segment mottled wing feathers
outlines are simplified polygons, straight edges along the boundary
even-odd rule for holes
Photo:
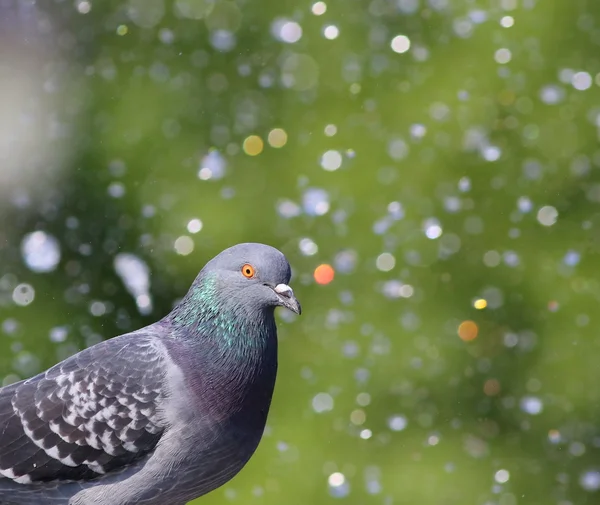
[[[155,447],[163,431],[163,426],[157,406],[163,388],[164,368],[161,352],[151,340],[141,335],[129,334],[90,348],[68,359],[36,377],[0,389],[0,478],[5,477],[21,483],[40,481],[91,479],[120,468],[149,452]]]

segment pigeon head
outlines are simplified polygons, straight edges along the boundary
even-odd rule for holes
[[[253,243],[237,244],[225,250],[207,263],[196,278],[190,289],[178,305],[167,318],[184,329],[187,335],[199,334],[220,335],[230,342],[232,335],[249,333],[251,328],[260,328],[265,329],[274,327],[273,311],[275,307],[282,306],[298,314],[301,314],[301,306],[288,284],[291,276],[291,269],[285,256],[275,248],[263,244]],[[189,332],[191,328],[198,328],[199,332]]]
[[[231,247],[225,250],[208,262],[200,274],[196,282],[201,289],[207,284],[213,287],[212,291],[218,294],[219,302],[225,306],[229,303],[244,307],[251,311],[259,311],[280,306],[287,308],[297,314],[301,314],[301,306],[288,284],[291,276],[291,268],[285,256],[279,250],[267,245],[256,243],[243,243]]]

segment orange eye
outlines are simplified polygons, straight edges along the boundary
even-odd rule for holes
[[[241,269],[242,273],[245,277],[249,279],[254,277],[255,273],[255,270],[253,266],[249,264],[244,264]]]

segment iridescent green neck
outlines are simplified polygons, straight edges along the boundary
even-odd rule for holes
[[[200,341],[208,339],[216,343],[221,350],[230,349],[239,354],[246,355],[260,352],[275,336],[275,326],[272,311],[250,313],[238,304],[235,297],[230,297],[220,289],[214,275],[202,275],[170,315],[170,319],[178,331],[180,337]]]

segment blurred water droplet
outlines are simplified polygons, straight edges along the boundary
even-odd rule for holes
[[[63,342],[67,339],[68,333],[68,328],[64,326],[58,326],[51,329],[49,335],[51,342],[58,343]]]
[[[332,410],[334,406],[334,401],[332,396],[327,393],[317,393],[312,400],[312,407],[315,412],[320,413],[326,412]]]
[[[86,14],[90,12],[91,10],[91,4],[89,1],[85,0],[80,0],[76,2],[76,7],[77,11],[81,14]]]
[[[4,320],[2,324],[2,331],[7,335],[13,335],[17,332],[19,328],[19,323],[14,319],[11,318]]]
[[[218,51],[223,52],[227,52],[232,50],[235,46],[237,41],[236,40],[235,34],[228,30],[221,30],[210,31],[210,42],[213,47]]]
[[[502,469],[496,472],[494,476],[494,480],[498,483],[502,484],[507,483],[510,477],[510,473],[507,471],[509,470]]]
[[[523,170],[525,177],[531,180],[537,180],[541,178],[543,173],[543,167],[539,161],[529,159],[531,160],[526,160],[523,164]]]
[[[387,272],[391,270],[395,267],[396,261],[395,257],[390,253],[385,252],[379,255],[376,260],[376,266],[379,271]]]
[[[404,218],[404,209],[401,203],[397,201],[393,201],[388,204],[388,205],[387,209],[390,217],[395,220],[400,220]]]
[[[159,40],[164,44],[169,45],[173,43],[175,39],[175,35],[173,31],[169,29],[165,28],[162,28],[159,32]],[[173,125],[175,123],[169,123],[169,125]]]
[[[349,358],[353,358],[357,357],[360,351],[360,348],[357,342],[353,341],[348,341],[343,344],[342,349],[342,353],[345,357]]]
[[[400,298],[400,291],[403,284],[397,280],[391,280],[384,283],[383,288],[383,293],[386,297],[391,298]]]
[[[283,217],[288,219],[294,217],[298,216],[300,214],[301,210],[300,206],[294,202],[290,200],[283,200],[278,203],[277,208],[278,213]]]
[[[462,242],[459,236],[451,233],[443,236],[439,243],[439,254],[440,258],[446,258],[451,255],[456,253],[460,250]]]
[[[329,150],[324,153],[321,158],[321,165],[324,170],[330,171],[334,171],[340,168],[342,164],[342,156],[340,152],[335,150]]]
[[[372,431],[369,429],[364,429],[360,431],[359,435],[361,439],[366,440],[372,437]]]
[[[114,182],[109,185],[107,192],[108,191],[109,196],[113,197],[114,198],[122,198],[125,194],[125,187],[122,183],[118,182]]]
[[[450,108],[446,104],[439,102],[435,102],[437,103],[432,104],[429,110],[430,116],[435,120],[440,122],[445,121],[449,119],[450,113]]]
[[[492,161],[497,161],[501,156],[501,149],[496,146],[486,146],[480,150],[483,158],[487,161],[494,162]]]
[[[271,146],[275,148],[282,148],[286,144],[288,139],[288,135],[286,131],[280,128],[275,128],[270,131],[268,135],[268,141]]]
[[[121,279],[125,287],[135,300],[140,314],[146,315],[152,312],[152,300],[149,293],[150,283],[150,271],[146,263],[138,257],[130,253],[120,253],[115,256],[114,263],[114,267],[117,274]]]
[[[335,270],[339,272],[346,274],[352,272],[356,267],[358,259],[358,254],[353,250],[344,250],[337,253],[334,260]]]
[[[518,255],[516,252],[512,251],[507,251],[503,254],[503,258],[504,262],[507,266],[514,267],[518,266],[520,264],[520,260]]]
[[[328,486],[330,495],[337,498],[341,498],[347,496],[350,491],[350,487],[344,475],[340,472],[334,472],[329,476],[328,481]]]
[[[274,20],[271,26],[271,33],[277,40],[291,44],[299,41],[302,36],[302,28],[297,22],[285,19],[279,18]]]
[[[411,285],[405,284],[398,280],[391,280],[384,283],[382,291],[384,295],[389,298],[410,298],[414,293],[414,289]]]
[[[522,398],[520,402],[520,406],[521,410],[531,415],[536,415],[540,414],[543,410],[543,403],[541,399],[537,397],[531,396],[527,396]]]
[[[302,254],[306,256],[312,256],[318,252],[318,246],[314,241],[309,238],[302,238],[299,242],[299,248]]]
[[[325,135],[329,137],[330,137],[334,136],[337,132],[337,128],[336,125],[332,124],[329,124],[325,127],[324,131]]]
[[[457,197],[454,196],[444,197],[444,207],[447,212],[454,213],[458,212],[461,208],[461,199]]]
[[[408,422],[406,418],[402,415],[392,415],[388,420],[388,424],[389,428],[393,431],[400,431],[404,430],[407,426]]]
[[[571,80],[571,84],[576,90],[583,91],[588,89],[592,86],[593,80],[591,75],[588,72],[582,71],[580,72],[576,72],[573,76]]]
[[[443,231],[439,221],[435,218],[429,218],[424,221],[423,226],[423,230],[427,238],[432,239],[436,239],[441,236]]]
[[[580,475],[579,483],[584,490],[592,492],[600,490],[600,471],[596,470],[589,470]]]
[[[558,216],[558,212],[556,208],[552,206],[545,206],[540,208],[537,214],[537,219],[542,225],[547,226],[551,226],[555,224],[557,220]]]
[[[576,266],[580,261],[581,256],[579,252],[573,250],[569,250],[566,254],[563,260],[564,263],[569,266]]]
[[[569,453],[574,456],[578,457],[583,455],[586,451],[586,447],[583,443],[578,441],[575,441],[570,444],[569,445]]]
[[[530,212],[533,208],[533,204],[532,201],[527,197],[523,196],[518,199],[517,206],[518,208],[521,213],[526,213]]]
[[[226,170],[226,161],[222,154],[218,150],[213,150],[203,157],[200,163],[200,167],[198,173],[198,178],[202,180],[211,180],[209,179],[217,180],[224,177]]]
[[[514,347],[518,344],[519,340],[518,335],[515,333],[509,332],[504,334],[504,345],[509,348]]]
[[[488,443],[480,438],[473,435],[468,435],[464,440],[464,451],[472,457],[477,459],[485,457],[489,452],[489,447]]]
[[[404,140],[400,138],[396,138],[391,140],[388,145],[388,153],[391,158],[397,161],[404,159],[408,155],[409,149],[408,144]]]
[[[324,37],[329,40],[333,40],[337,38],[339,36],[340,30],[336,25],[328,25],[324,27],[323,32]]]
[[[142,209],[142,216],[145,218],[149,218],[153,217],[156,213],[156,209],[157,208],[152,205],[144,205]]]
[[[390,46],[395,53],[402,54],[408,51],[410,48],[411,43],[408,37],[404,35],[396,35],[391,41]]]
[[[313,216],[320,216],[325,214],[330,210],[329,195],[326,190],[318,188],[308,188],[303,195],[303,207],[305,214]]]
[[[364,368],[359,368],[355,370],[354,375],[355,380],[360,384],[362,384],[366,383],[369,379],[371,375],[370,371],[368,369]]]
[[[35,296],[35,292],[34,288],[30,284],[22,283],[15,287],[12,297],[15,303],[20,306],[26,306],[30,304],[34,301]]]
[[[108,169],[113,177],[121,177],[127,172],[127,167],[124,161],[119,159],[111,160],[108,166]]]
[[[426,134],[427,132],[427,127],[421,124],[412,124],[410,127],[410,133],[411,137],[415,140],[419,140],[423,138]]]
[[[195,219],[190,220],[187,225],[187,229],[189,233],[195,234],[201,231],[203,227],[203,222],[199,219],[195,218]]]
[[[497,251],[493,250],[486,252],[483,257],[483,262],[486,266],[491,267],[495,267],[499,265],[501,261],[502,257],[501,256]]]
[[[186,235],[184,235],[177,238],[174,243],[174,248],[177,254],[184,256],[188,255],[192,253],[194,249],[194,242],[192,238]]]
[[[564,101],[565,93],[564,89],[556,85],[548,85],[543,87],[540,91],[540,99],[545,103],[550,105],[554,105]]]
[[[471,182],[469,178],[467,177],[463,177],[459,180],[458,187],[461,192],[468,192],[471,188]]]
[[[93,301],[90,305],[89,310],[92,315],[96,317],[98,317],[102,316],[106,313],[107,309],[106,304],[100,301]]]
[[[393,219],[389,216],[385,216],[377,221],[373,224],[373,232],[378,235],[382,235],[386,233],[389,229],[393,223]]]
[[[494,57],[495,61],[500,64],[505,64],[511,61],[512,55],[511,51],[507,48],[501,48],[495,51]]]
[[[49,272],[55,270],[61,258],[60,244],[56,238],[42,231],[36,231],[26,235],[21,242],[21,252],[25,262],[29,269],[35,272]]]

